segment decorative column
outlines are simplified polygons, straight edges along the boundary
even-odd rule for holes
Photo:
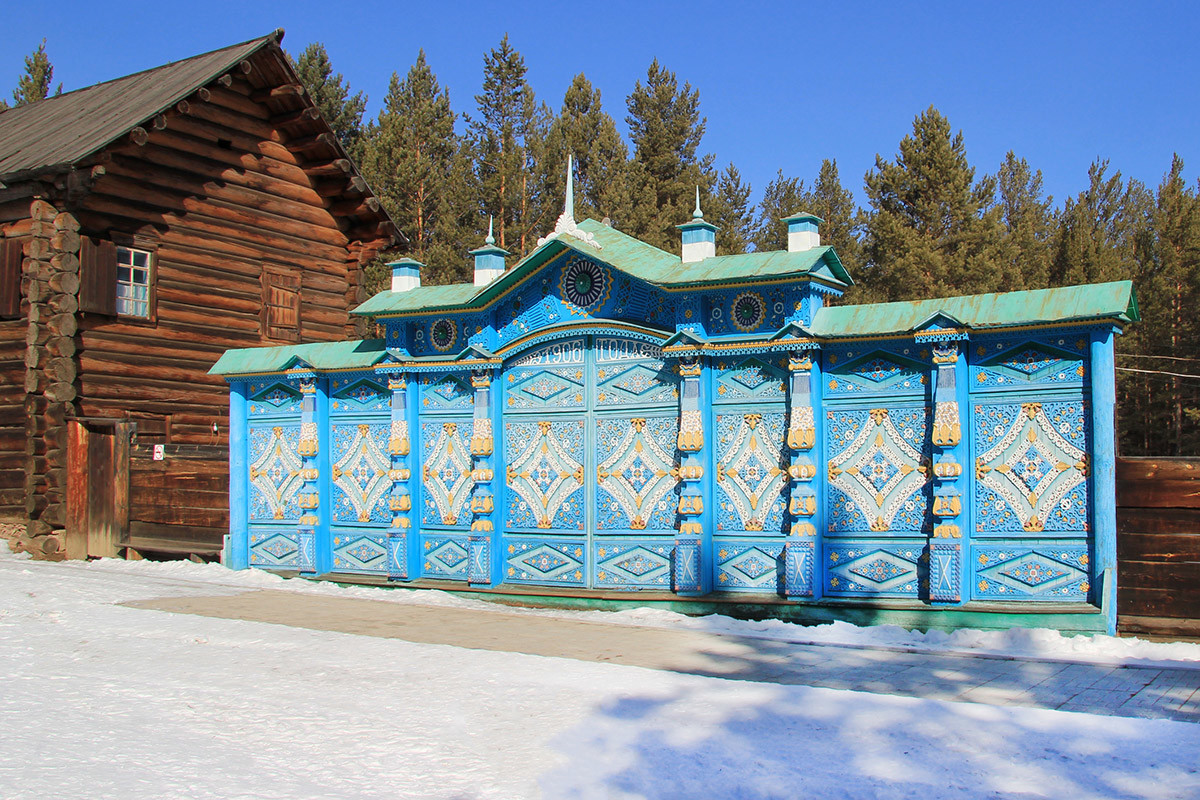
[[[931,342],[934,368],[934,418],[932,428],[932,462],[933,484],[932,511],[935,521],[930,545],[929,596],[932,602],[957,603],[962,601],[962,584],[963,550],[962,531],[958,519],[962,512],[962,498],[960,480],[963,470],[959,450],[962,443],[962,410],[958,401],[958,386],[957,375],[960,357],[958,340],[964,340],[967,335],[952,331],[940,331],[937,340]]]
[[[389,474],[392,484],[389,506],[392,513],[392,522],[387,532],[388,552],[388,576],[390,580],[406,580],[410,578],[408,553],[408,537],[411,527],[410,515],[412,503],[409,481],[412,475],[408,460],[410,445],[407,400],[407,378],[402,374],[389,374],[387,379],[391,397],[390,431],[388,449],[391,459],[391,465]]]
[[[701,365],[698,355],[690,355],[680,359],[681,391],[681,412],[677,446],[682,455],[679,470],[681,488],[678,511],[681,521],[676,539],[673,572],[674,591],[679,594],[699,594],[704,592],[704,583],[701,570],[703,531],[701,516],[704,510],[702,484],[704,472],[703,461],[700,454],[704,447],[703,416],[700,407],[700,387]]]
[[[320,475],[317,459],[319,451],[319,428],[317,420],[317,378],[312,372],[291,376],[298,377],[301,394],[301,423],[297,452],[301,459],[301,477],[304,482],[297,496],[297,502],[301,512],[298,534],[299,545],[298,562],[299,571],[303,573],[316,573],[316,530],[319,525],[319,504],[320,492],[318,483]]]
[[[816,431],[812,392],[812,357],[810,352],[794,352],[789,358],[789,425],[785,444],[790,454],[788,473],[790,480],[789,511],[791,526],[785,544],[785,568],[784,593],[790,597],[814,597],[814,570],[817,530],[813,520],[817,511],[817,496],[813,483],[817,470],[812,456],[816,442]]]
[[[494,510],[494,497],[491,486],[494,475],[492,460],[494,445],[492,418],[492,380],[490,371],[479,370],[472,373],[471,381],[474,392],[474,411],[471,444],[473,486],[471,500],[471,510],[473,517],[469,538],[468,583],[480,585],[492,585],[492,560],[494,529],[492,514]]]

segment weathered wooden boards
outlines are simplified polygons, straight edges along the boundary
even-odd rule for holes
[[[1134,633],[1200,636],[1200,460],[1188,459],[1131,458],[1118,460],[1117,480],[1119,577],[1118,604],[1121,631]]]

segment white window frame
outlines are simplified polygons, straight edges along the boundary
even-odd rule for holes
[[[124,245],[117,245],[116,311],[119,316],[150,320],[153,314],[154,255],[151,251]]]

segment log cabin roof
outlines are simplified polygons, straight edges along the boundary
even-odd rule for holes
[[[284,33],[281,28],[268,35],[0,112],[0,188],[23,180],[45,178],[77,169],[101,158],[102,151],[127,136],[151,128],[161,115],[179,113],[181,105],[227,74],[244,75],[259,90],[252,99],[264,105],[273,119],[287,125],[285,146],[297,152],[302,168],[314,175],[339,175],[358,187],[355,193],[367,195],[336,215],[357,217],[355,226],[378,225],[379,233],[402,243],[404,239],[356,171],[347,154],[305,90],[280,45]]]

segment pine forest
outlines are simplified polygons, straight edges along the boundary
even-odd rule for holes
[[[699,186],[706,219],[718,225],[717,254],[786,248],[785,216],[802,210],[822,217],[821,243],[832,245],[856,282],[842,303],[881,302],[1131,279],[1138,293],[1142,320],[1117,341],[1119,448],[1121,455],[1198,456],[1200,448],[1200,186],[1186,182],[1180,157],[1167,164],[1157,187],[1123,177],[1117,165],[1097,159],[1075,195],[1059,199],[1045,195],[1041,170],[1010,150],[1001,163],[977,169],[968,159],[964,135],[934,106],[917,112],[910,132],[861,178],[868,207],[860,208],[834,160],[825,160],[815,176],[777,175],[756,193],[733,163],[722,164],[702,147],[707,122],[701,111],[700,92],[656,59],[623,100],[626,137],[583,72],[574,77],[557,109],[538,96],[528,81],[525,60],[506,37],[482,59],[480,92],[456,109],[422,51],[405,74],[393,74],[378,117],[364,120],[367,99],[336,72],[323,45],[315,42],[293,56],[296,70],[332,128],[410,243],[407,254],[426,265],[422,281],[433,284],[470,281],[468,251],[481,243],[491,216],[497,244],[519,257],[531,251],[562,211],[567,153],[575,158],[575,217],[606,219],[618,229],[669,251],[678,249],[677,224],[689,218]],[[29,57],[12,99],[17,106],[51,94],[53,71],[43,44]],[[372,269],[373,290],[383,286],[384,258]]]

